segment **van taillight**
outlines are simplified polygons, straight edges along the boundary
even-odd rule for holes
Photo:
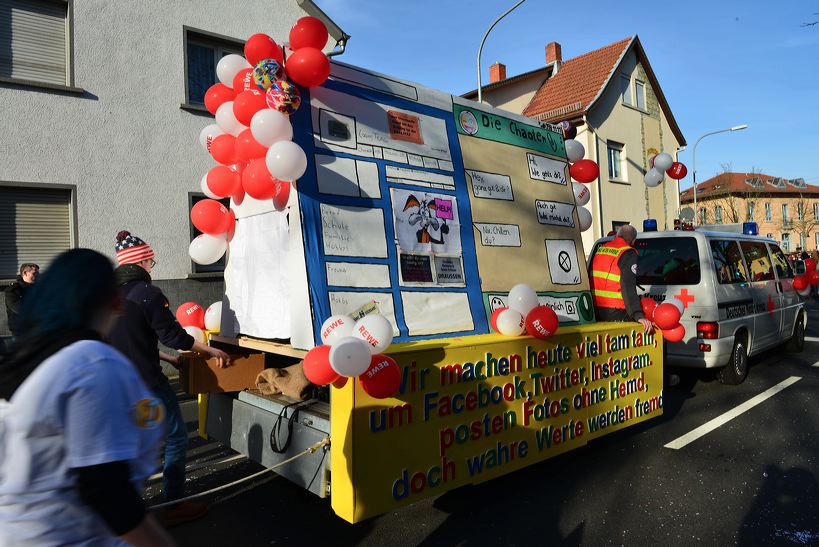
[[[719,328],[718,323],[714,322],[698,322],[696,327],[697,331],[697,338],[704,339],[717,339],[719,336]]]

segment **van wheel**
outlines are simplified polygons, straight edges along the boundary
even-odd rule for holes
[[[788,341],[786,345],[786,350],[790,353],[802,353],[804,346],[805,336],[804,319],[802,314],[800,313],[795,326],[793,336]]]
[[[720,382],[727,385],[737,385],[743,382],[747,375],[748,371],[748,357],[746,348],[743,340],[737,340],[734,345],[729,364],[721,369],[718,374]]]

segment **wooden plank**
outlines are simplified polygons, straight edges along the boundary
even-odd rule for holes
[[[270,353],[301,359],[306,355],[307,351],[294,348],[290,345],[246,336],[240,336],[239,338],[225,337],[213,335],[209,338],[212,341]]]

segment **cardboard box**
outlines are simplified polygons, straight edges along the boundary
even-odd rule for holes
[[[180,387],[189,394],[195,394],[213,392],[229,392],[255,388],[255,381],[257,376],[264,368],[264,353],[257,353],[231,354],[231,364],[225,368],[218,368],[217,360],[194,352],[182,352],[180,370]]]

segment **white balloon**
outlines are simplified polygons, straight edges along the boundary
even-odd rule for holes
[[[330,364],[334,371],[343,376],[351,377],[355,377],[366,372],[371,363],[372,355],[366,343],[358,338],[349,336],[341,338],[332,344],[329,354]]]
[[[499,333],[506,336],[520,336],[525,330],[525,319],[521,313],[512,309],[506,309],[498,314],[496,321]]]
[[[586,231],[591,227],[592,223],[592,214],[587,208],[583,207],[577,207],[577,212],[580,231]]]
[[[222,310],[222,301],[212,303],[206,310],[205,315],[205,326],[207,330],[220,331]]]
[[[585,150],[584,146],[580,142],[573,139],[565,140],[565,147],[569,163],[573,163],[581,159],[585,156]]]
[[[255,140],[267,148],[275,142],[292,140],[293,136],[293,130],[292,125],[287,116],[277,110],[268,108],[257,111],[253,116],[250,125],[251,132]]]
[[[201,145],[205,150],[205,151],[210,152],[210,144],[216,137],[225,133],[217,124],[210,124],[202,129],[199,136],[199,141]]]
[[[230,54],[221,58],[217,64],[216,70],[217,76],[221,83],[232,89],[233,87],[233,79],[239,71],[245,68],[251,68],[250,63],[242,56],[235,54]]]
[[[343,315],[337,314],[329,317],[322,325],[320,333],[321,339],[324,344],[332,344],[336,341],[344,337],[352,336],[355,323],[354,319],[348,315]]]
[[[235,136],[242,132],[246,127],[237,120],[234,114],[233,107],[233,101],[227,101],[218,107],[215,116],[216,121],[218,125],[224,132]]]
[[[512,287],[508,294],[508,307],[518,312],[525,317],[532,309],[539,305],[538,297],[536,292],[532,287],[525,283],[521,283]]]
[[[205,338],[204,333],[201,328],[194,326],[187,326],[183,328],[187,333],[193,337],[196,342],[205,343]]]
[[[307,166],[307,159],[305,153],[299,145],[291,141],[278,141],[271,145],[266,155],[266,164],[270,173],[273,177],[283,181],[295,181],[303,175]]]
[[[804,288],[804,289],[797,291],[799,295],[805,297],[810,295],[812,290],[812,286],[810,285],[809,285]]]
[[[353,336],[362,340],[367,344],[368,348],[372,354],[379,354],[388,348],[392,341],[393,337],[393,327],[389,320],[381,315],[371,314],[363,317],[356,322],[354,328]]]
[[[584,206],[589,202],[590,198],[590,191],[588,185],[575,182],[573,182],[573,190],[575,198],[576,204],[579,206]]]
[[[649,170],[644,177],[644,181],[647,187],[655,187],[659,185],[663,180],[663,173],[657,170],[656,167]],[[656,165],[656,159],[655,162]]]
[[[660,153],[654,157],[654,168],[662,174],[670,168],[673,163],[673,159],[671,155],[667,153]]]
[[[225,234],[215,236],[207,234],[201,234],[195,238],[190,244],[189,249],[189,255],[194,262],[201,265],[207,265],[215,263],[224,255],[227,248],[227,242]]]
[[[202,178],[200,182],[200,186],[202,191],[208,198],[215,199],[221,199],[221,197],[213,193],[209,188],[207,181],[208,174],[206,173]]]
[[[679,310],[681,315],[683,314],[685,307],[684,303],[678,299],[673,297],[665,300],[665,303],[668,303],[673,305]]]

